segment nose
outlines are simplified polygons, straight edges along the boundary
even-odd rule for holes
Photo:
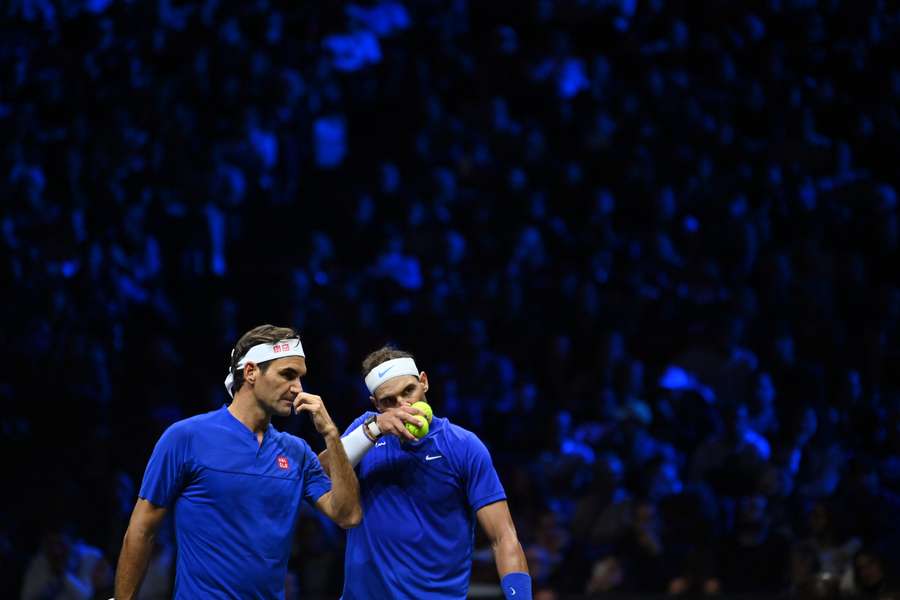
[[[290,390],[293,395],[296,395],[303,391],[302,385],[299,380],[297,381],[291,385]]]

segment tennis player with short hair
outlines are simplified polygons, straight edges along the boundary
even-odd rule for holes
[[[428,434],[419,441],[404,427],[407,422],[418,426],[420,411],[411,405],[424,399],[429,386],[427,374],[418,370],[412,354],[387,346],[369,354],[363,362],[363,373],[376,411],[363,414],[352,423],[344,434],[343,445],[358,474],[364,516],[360,526],[348,532],[345,566],[343,600],[390,598],[461,600],[468,596],[476,519],[489,539],[505,597],[517,600],[530,600],[532,592],[526,559],[513,524],[505,494],[487,449],[475,434],[434,415]],[[331,447],[319,455],[324,468],[328,469],[331,465]]]
[[[151,552],[155,534],[168,510],[173,509],[178,550],[174,599],[219,598],[283,599],[292,534],[302,498],[344,528],[356,527],[361,518],[358,481],[341,444],[339,433],[320,397],[302,391],[301,378],[308,372],[300,338],[294,329],[263,325],[244,334],[235,346],[225,386],[234,401],[221,409],[173,423],[161,436],[148,462],[140,492],[123,542],[115,582],[115,599],[130,600],[137,595]],[[271,424],[272,415],[287,416],[293,411],[309,413],[318,432],[324,437],[330,458],[330,479],[326,476],[314,452],[304,440],[276,430]]]

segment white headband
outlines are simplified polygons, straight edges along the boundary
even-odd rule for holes
[[[236,366],[236,370],[241,370],[249,361],[257,364],[278,358],[293,356],[305,357],[302,345],[300,339],[296,338],[284,339],[274,343],[265,343],[256,345],[250,348],[246,353],[238,362]],[[224,382],[228,394],[233,398],[234,394],[232,387],[234,383],[234,374],[230,370]],[[231,351],[233,356],[234,350]]]
[[[419,376],[419,372],[413,359],[408,357],[405,357],[388,360],[378,365],[369,372],[365,379],[365,383],[370,393],[374,394],[375,390],[386,381],[400,376],[411,375],[417,377]]]

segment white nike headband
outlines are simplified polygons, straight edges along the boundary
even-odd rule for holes
[[[274,343],[270,342],[256,345],[250,348],[242,358],[237,362],[236,370],[241,370],[249,361],[257,364],[278,358],[293,356],[305,357],[302,345],[299,338],[292,338],[290,339],[283,339]],[[224,384],[230,396],[234,398],[234,392],[232,388],[234,384],[234,373],[230,370],[225,379]],[[234,350],[231,351],[233,356]]]
[[[387,381],[394,378],[407,375],[418,377],[419,372],[413,359],[408,357],[402,357],[389,360],[378,365],[369,372],[365,378],[365,384],[372,395],[378,387]]]

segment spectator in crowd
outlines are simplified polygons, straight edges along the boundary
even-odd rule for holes
[[[42,536],[39,552],[31,558],[25,573],[21,595],[21,600],[89,600],[101,595],[110,595],[113,579],[113,571],[100,549],[92,546],[72,536],[67,525],[58,523],[50,519]]]

